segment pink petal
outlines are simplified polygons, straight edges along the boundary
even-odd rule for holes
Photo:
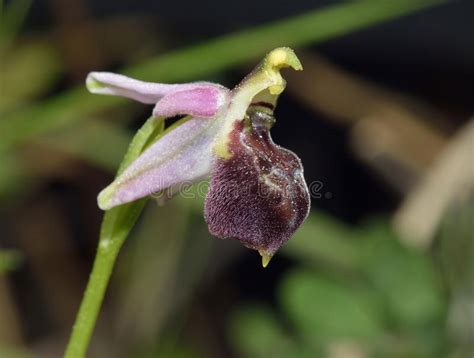
[[[108,187],[101,192],[98,199],[99,207],[104,210],[159,192],[172,186],[187,185],[208,176],[211,170],[212,154],[212,145],[215,134],[219,127],[219,122],[198,118],[193,118],[173,129],[150,147],[134,162]]]
[[[191,115],[191,116],[208,118],[216,115],[219,109],[226,101],[228,91],[217,86],[201,85],[196,84],[193,88],[185,89],[174,92],[167,95],[158,102],[155,107],[153,113],[154,116],[170,117],[178,115]]]
[[[183,84],[167,84],[146,82],[134,79],[123,75],[106,72],[90,72],[86,80],[86,84],[89,91],[93,93],[111,95],[121,96],[133,99],[146,104],[155,104],[163,97],[177,91],[187,90],[196,88],[212,88],[226,91],[225,87],[220,85],[207,82],[199,82]]]

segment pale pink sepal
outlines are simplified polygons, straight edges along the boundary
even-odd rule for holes
[[[173,186],[190,184],[208,176],[211,170],[212,156],[212,143],[218,126],[216,122],[200,118],[193,118],[171,130],[155,143],[140,156],[110,185],[101,192],[98,198],[99,207],[104,210],[148,196]]]
[[[229,91],[223,87],[215,85],[203,84],[196,83],[193,88],[183,89],[177,90],[163,97],[156,105],[153,111],[153,115],[156,117],[170,117],[178,115],[190,115],[196,117],[200,117],[209,118],[215,116],[223,104],[227,101],[228,93]]]
[[[93,93],[120,96],[130,98],[146,104],[155,104],[161,100],[165,96],[179,92],[199,89],[204,90],[209,89],[202,94],[206,97],[200,102],[213,102],[208,100],[211,93],[214,97],[216,103],[228,91],[224,86],[208,82],[198,82],[182,84],[169,84],[145,82],[122,75],[108,72],[90,72],[86,80],[86,85],[89,91]]]

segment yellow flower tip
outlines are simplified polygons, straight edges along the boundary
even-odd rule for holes
[[[267,62],[270,67],[279,69],[285,67],[290,67],[300,72],[303,68],[301,63],[296,55],[292,49],[288,47],[281,47],[273,50],[267,55]]]
[[[273,84],[268,87],[270,94],[276,96],[282,93],[285,88],[286,84],[280,73],[280,69],[290,67],[295,70],[299,71],[303,69],[301,63],[292,49],[287,47],[281,47],[275,49],[268,53],[266,57],[263,65],[263,69],[269,77],[273,79]]]
[[[259,250],[259,252],[262,257],[262,265],[265,269],[267,267],[270,261],[273,256],[273,255],[263,250]]]

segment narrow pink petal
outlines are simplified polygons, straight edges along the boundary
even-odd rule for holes
[[[211,86],[207,84],[197,84],[192,88],[176,91],[167,95],[158,102],[155,107],[153,112],[154,116],[170,117],[178,115],[191,115],[197,117],[209,118],[215,116],[220,108],[226,101],[228,91],[215,85]]]
[[[164,136],[149,148],[134,162],[108,187],[101,192],[98,199],[100,209],[106,210],[118,205],[136,200],[168,188],[172,186],[187,185],[208,176],[211,168],[212,154],[211,148],[214,136],[219,127],[219,122],[198,118],[193,118],[175,128]]]
[[[122,96],[133,99],[146,104],[154,104],[165,95],[176,89],[177,85],[144,82],[121,75],[107,72],[90,72],[86,80],[86,84],[89,91],[93,93]]]
[[[208,87],[218,89],[225,89],[225,87],[213,83],[201,82],[181,84],[167,84],[146,82],[134,79],[123,75],[106,72],[90,72],[86,80],[86,84],[89,91],[93,93],[120,96],[130,98],[146,104],[155,104],[163,97],[177,91],[188,90],[188,89]]]

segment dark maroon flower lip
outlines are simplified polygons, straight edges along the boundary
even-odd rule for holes
[[[205,203],[205,218],[211,234],[220,238],[233,238],[242,242],[245,246],[259,251],[262,256],[262,263],[266,266],[273,255],[293,234],[308,215],[310,204],[309,193],[303,175],[303,169],[300,159],[292,152],[274,143],[269,131],[275,122],[273,115],[268,112],[263,112],[251,106],[244,120],[235,123],[229,142],[231,157],[227,159],[217,158],[213,166],[210,188]]]

